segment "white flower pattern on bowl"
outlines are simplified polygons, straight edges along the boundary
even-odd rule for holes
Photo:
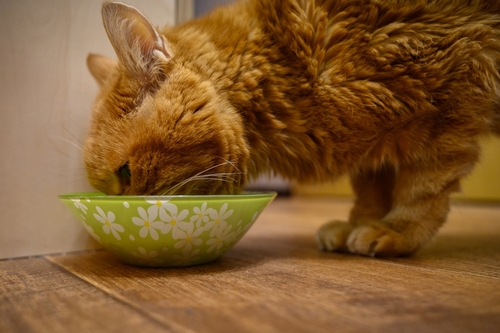
[[[80,209],[84,214],[88,214],[87,213],[88,208],[81,202],[81,199],[72,199],[73,202],[75,207],[78,209]]]
[[[102,243],[101,239],[94,231],[92,227],[86,224],[84,224],[84,226],[87,231],[97,242]]]
[[[108,234],[111,232],[114,237],[118,240],[122,240],[118,232],[124,232],[124,228],[120,225],[116,223],[114,223],[115,219],[115,215],[114,213],[110,211],[106,214],[101,208],[97,206],[96,209],[98,211],[99,215],[98,214],[94,214],[95,219],[104,225],[103,226],[102,228],[105,233]]]
[[[173,205],[166,210],[160,210],[160,219],[165,223],[162,232],[163,234],[167,234],[168,232],[172,231],[172,235],[174,239],[180,239],[183,235],[181,228],[185,230],[188,227],[189,223],[184,221],[183,220],[188,216],[189,212],[187,209],[184,210],[179,213],[178,212],[177,206]]]
[[[195,245],[193,246],[198,246],[202,244],[202,239],[198,238],[204,230],[203,228],[194,229],[194,223],[188,223],[185,231],[179,229],[178,233],[178,237],[175,239],[181,239],[173,247],[178,248]]]
[[[171,200],[162,200],[162,199],[158,197],[154,197],[153,199],[147,200],[146,198],[146,202],[152,205],[157,207],[159,212],[162,210],[168,209],[176,205],[174,205],[168,202]]]
[[[174,265],[182,266],[186,266],[200,259],[198,255],[200,251],[200,249],[195,249],[191,251],[191,247],[187,246],[183,249],[183,250],[181,255],[174,255],[171,257],[175,260]]]
[[[206,243],[206,244],[210,246],[207,250],[207,254],[215,249],[215,254],[219,253],[222,248],[224,244],[227,244],[235,240],[235,232],[231,232],[232,226],[233,225],[229,225],[224,229],[219,228],[217,232],[215,233],[214,238],[209,239]]]
[[[164,262],[165,261],[158,258],[157,259],[158,253],[159,252],[153,251],[152,251],[148,253],[144,248],[140,247],[138,249],[138,253],[136,252],[132,252],[132,255],[139,259],[140,261],[144,261],[147,264],[160,264]]]
[[[65,202],[68,206],[82,222],[89,234],[106,248],[120,257],[126,262],[144,266],[183,266],[207,262],[215,259],[234,245],[244,234],[248,230],[264,207],[272,199],[258,199],[265,203],[253,209],[246,205],[232,201],[196,202],[190,206],[186,204],[186,200],[179,202],[172,202],[166,198],[146,197],[141,200],[130,198],[125,206],[123,200],[113,206],[108,203],[99,203],[99,197],[94,200],[90,194],[90,199],[86,197],[68,198]],[[85,205],[81,202],[86,200]]]
[[[194,214],[191,218],[190,221],[196,223],[196,227],[199,228],[202,224],[203,223],[207,223],[209,220],[209,214],[212,209],[211,208],[207,208],[207,203],[205,202],[199,207],[194,207],[193,210]]]
[[[155,221],[158,216],[158,207],[154,206],[149,207],[147,212],[141,207],[138,208],[138,212],[141,217],[133,217],[132,222],[136,225],[142,227],[139,232],[140,237],[144,238],[150,235],[152,239],[157,240],[160,238],[156,229],[160,230],[164,230],[164,223],[157,221]]]
[[[226,203],[222,205],[221,210],[217,211],[213,209],[209,212],[209,215],[211,219],[205,226],[205,230],[211,230],[210,235],[210,237],[212,237],[217,233],[219,229],[225,229],[227,225],[227,223],[226,219],[230,217],[232,215],[233,211],[232,209],[228,211],[226,211],[228,207],[228,203]]]

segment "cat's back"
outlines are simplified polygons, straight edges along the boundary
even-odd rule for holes
[[[319,72],[331,67],[331,63],[343,58],[362,58],[375,63],[374,67],[380,67],[380,61],[385,64],[392,59],[392,64],[401,65],[428,61],[432,55],[437,55],[437,51],[447,51],[454,43],[467,41],[471,45],[475,44],[481,47],[497,48],[500,37],[500,2],[485,0],[318,0],[282,0],[278,1],[248,0],[262,28],[273,42],[281,47],[280,51],[287,52],[305,62],[313,60],[318,63],[315,69]]]
[[[211,77],[220,91],[228,92],[228,98],[242,113],[253,114],[267,112],[295,119],[300,123],[329,125],[319,119],[330,116],[332,111],[342,124],[352,119],[353,111],[366,119],[359,132],[374,133],[381,127],[392,127],[417,116],[456,113],[476,120],[482,118],[488,119],[499,113],[496,103],[500,92],[500,2],[480,0],[290,0],[243,0],[180,28],[183,34],[169,36],[170,41],[182,35],[182,43],[178,43],[180,56],[187,58],[186,63]],[[327,132],[339,134],[339,123],[332,124]]]
[[[358,110],[376,116],[382,112],[386,124],[390,117],[398,120],[424,113],[445,112],[449,110],[478,110],[477,102],[484,106],[481,110],[493,110],[500,94],[500,2],[484,0],[320,0],[313,1],[293,0],[273,1],[255,0],[254,5],[261,19],[262,27],[288,57],[293,57],[296,64],[303,64],[298,74],[306,77],[324,92],[314,96],[323,96],[331,104],[328,96],[347,95],[359,104]],[[491,119],[492,114],[482,114]],[[479,101],[479,94],[484,100]]]

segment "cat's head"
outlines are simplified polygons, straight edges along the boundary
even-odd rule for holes
[[[219,94],[209,80],[187,66],[182,55],[176,53],[176,44],[166,40],[139,11],[132,7],[115,3],[104,3],[102,11],[105,29],[118,57],[117,62],[102,56],[90,54],[87,60],[89,69],[100,86],[100,91],[94,106],[90,131],[85,143],[84,158],[89,180],[94,187],[107,194],[193,194],[236,193],[243,187],[248,150],[241,117]]]

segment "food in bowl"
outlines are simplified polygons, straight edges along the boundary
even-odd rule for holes
[[[165,267],[188,266],[206,263],[215,260],[236,244],[252,225],[263,210],[277,196],[274,191],[264,193],[246,193],[235,195],[189,195],[167,196],[110,196],[99,193],[79,193],[60,195],[59,197],[82,223],[85,228],[95,240],[126,263],[142,266]]]

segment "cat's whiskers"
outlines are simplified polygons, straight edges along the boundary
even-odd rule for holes
[[[75,136],[74,132],[68,129],[63,121],[61,120],[60,124],[62,129],[67,133],[77,142],[83,147],[84,146],[84,142],[76,135]],[[87,136],[87,130],[78,125],[78,123],[70,117],[68,117],[70,120],[78,129],[79,130],[83,132],[84,136]]]
[[[51,138],[60,140],[70,144],[72,146],[83,152],[83,148],[72,141],[66,138],[54,135],[49,135]]]
[[[234,164],[235,163],[231,161],[224,158],[221,159],[225,160],[225,162],[219,165],[221,165],[228,164],[232,166],[234,168],[239,172],[241,172],[241,170]]]
[[[204,170],[188,178],[173,186],[169,189],[164,192],[164,195],[173,195],[178,189],[187,184],[194,181],[201,180],[214,180],[226,182],[235,182],[237,179],[230,177],[234,175],[242,174],[238,168],[234,164],[234,163],[226,159],[225,162],[215,165]],[[239,172],[235,172],[223,173],[225,172],[207,174],[207,172],[219,167],[223,166],[228,164],[232,166]]]
[[[213,173],[215,174],[197,175],[190,177],[183,181],[175,185],[171,188],[165,192],[165,195],[173,195],[180,188],[190,182],[202,180],[212,180],[225,182],[229,183],[238,181],[234,178],[230,176],[239,174],[241,173]]]

